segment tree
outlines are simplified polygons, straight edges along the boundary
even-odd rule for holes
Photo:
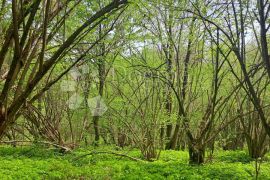
[[[225,42],[227,47],[232,50],[235,56],[238,61],[242,74],[244,78],[244,83],[241,82],[240,74],[237,73],[231,68],[235,77],[239,82],[249,97],[256,110],[258,113],[261,122],[267,134],[270,136],[270,126],[261,103],[261,99],[256,92],[255,88],[256,80],[252,81],[252,76],[250,76],[250,73],[255,74],[260,70],[261,64],[257,62],[253,62],[255,68],[248,70],[246,43],[247,35],[246,27],[249,25],[254,28],[253,20],[256,19],[256,12],[254,17],[249,5],[249,1],[244,2],[240,1],[235,2],[233,1],[229,1],[224,3],[217,3],[218,10],[213,13],[212,15],[215,19],[215,21],[210,17],[206,17],[202,12],[202,8],[197,7],[199,6],[194,5],[195,11],[189,10],[188,11],[193,13],[199,18],[206,23],[218,28],[223,35],[222,41]],[[269,8],[265,9],[270,5],[263,1],[257,1],[257,5],[260,16],[259,20],[261,31],[261,47],[261,54],[260,54],[267,71],[269,57],[267,61],[268,54],[266,39],[264,36],[268,29],[265,25],[265,21],[268,17]],[[221,10],[227,12],[225,18],[215,15],[219,13]],[[257,38],[257,34],[255,30],[251,35]],[[212,5],[215,6],[215,1],[213,4],[209,3],[208,7]],[[231,62],[227,61],[231,67]],[[219,21],[216,20],[219,17]],[[225,28],[221,27],[225,25]]]
[[[53,38],[58,34],[59,30],[63,27],[68,16],[73,12],[75,8],[81,1],[73,3],[66,1],[62,2],[49,0],[45,1],[46,7],[40,0],[30,1],[25,1],[22,5],[16,0],[12,0],[12,10],[6,12],[13,17],[10,20],[8,29],[6,30],[0,52],[0,67],[1,71],[5,71],[4,81],[2,85],[0,99],[0,136],[2,136],[7,128],[14,123],[19,115],[19,111],[22,106],[29,101],[30,96],[38,85],[42,78],[46,77],[55,65],[68,54],[70,49],[77,45],[84,36],[89,32],[97,27],[100,23],[106,19],[110,19],[115,12],[122,8],[127,4],[127,0],[115,0],[99,10],[90,15],[90,17],[78,27],[71,32],[67,38],[64,37],[64,41],[59,43]],[[64,75],[60,74],[59,78],[48,83],[42,91],[46,90],[59,79]],[[84,56],[96,43],[93,43],[93,46],[83,53]],[[10,52],[12,56],[7,56]]]

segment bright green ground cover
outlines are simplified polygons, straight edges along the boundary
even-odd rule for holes
[[[92,155],[76,160],[73,159],[92,150],[82,149],[64,155],[53,150],[44,149],[36,147],[17,147],[17,148],[2,146],[0,149],[0,179],[155,179],[153,180],[162,179],[254,179],[254,162],[242,151],[219,151],[215,153],[212,161],[200,166],[192,166],[188,165],[188,153],[181,151],[162,151],[160,160],[153,162],[136,162],[119,156],[104,154]],[[270,156],[268,155],[261,166],[261,170],[259,179],[270,179]],[[140,158],[140,151],[133,150],[128,153],[130,156]],[[106,147],[95,151],[101,151],[113,150],[112,148]],[[119,153],[127,153],[128,150],[116,151]]]

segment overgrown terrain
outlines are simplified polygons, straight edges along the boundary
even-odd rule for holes
[[[269,179],[270,123],[270,0],[0,0],[0,166],[0,179],[166,179]]]
[[[116,155],[104,154],[98,154],[98,152],[114,152],[120,154],[124,154],[139,159],[141,156],[139,150],[116,150],[116,148],[106,147],[95,149],[79,149],[67,154],[61,154],[55,150],[38,147],[0,147],[0,153],[1,157],[0,172],[1,179],[158,179],[233,179],[255,179],[255,162],[243,151],[217,151],[207,163],[201,166],[193,165],[188,165],[188,153],[183,151],[176,151],[170,150],[161,152],[160,159],[154,162],[140,161],[134,161],[128,158]],[[270,178],[270,156],[268,155],[261,162],[261,169],[259,173],[259,179],[265,180]],[[91,152],[96,152],[92,155],[81,157]]]

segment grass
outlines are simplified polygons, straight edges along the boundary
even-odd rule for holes
[[[79,149],[73,152],[64,155],[52,149],[46,149],[39,147],[19,147],[15,148],[6,146],[0,147],[0,175],[1,179],[156,179],[242,179],[254,179],[254,161],[248,157],[244,151],[217,151],[214,155],[213,160],[201,166],[192,166],[188,165],[188,153],[181,151],[163,151],[159,160],[152,162],[140,162],[132,161],[126,158],[108,154],[97,154],[88,156],[75,160],[76,158],[93,150],[94,149]],[[270,179],[270,160],[265,160],[261,166],[261,170],[259,179]],[[140,152],[136,150],[129,151],[124,150],[117,153],[127,153],[131,156],[140,158]],[[113,150],[112,147],[103,147],[95,150],[106,151]]]

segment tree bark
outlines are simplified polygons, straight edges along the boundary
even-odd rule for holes
[[[201,147],[197,148],[197,147],[194,146],[196,145],[189,145],[189,163],[191,164],[195,164],[199,165],[203,163],[204,163],[205,152],[205,148]]]
[[[94,116],[93,119],[94,130],[95,136],[95,143],[98,143],[100,138],[99,127],[99,122],[98,124],[99,117],[98,116]]]
[[[166,146],[166,149],[175,149],[178,141],[178,137],[180,129],[180,124],[178,124],[180,123],[176,124],[175,128],[174,133],[169,142]]]

